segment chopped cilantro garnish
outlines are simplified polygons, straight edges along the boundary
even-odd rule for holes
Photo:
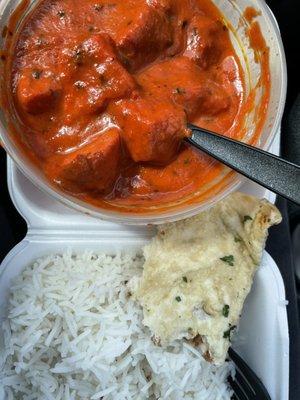
[[[188,281],[186,276],[182,276],[184,277],[182,278],[185,283],[189,282]]]
[[[77,89],[83,89],[85,86],[84,82],[78,81],[73,85],[75,85]]]
[[[181,298],[182,297],[178,296],[174,299],[178,302],[181,302]]]
[[[242,241],[240,237],[236,236],[234,239],[235,243],[237,243],[242,242]]]
[[[100,11],[101,11],[104,6],[99,4],[95,4],[94,7],[95,10],[99,12]]]
[[[222,312],[222,313],[224,317],[228,317],[229,313],[230,306],[226,304],[227,305],[224,305]]]
[[[32,72],[32,74],[33,78],[37,80],[41,77],[42,71],[36,70]]]
[[[234,326],[230,326],[228,330],[223,333],[223,338],[225,339],[229,339],[229,340],[231,339],[231,335],[232,331],[237,327],[233,325]]]
[[[57,14],[60,18],[64,18],[66,14],[65,11],[61,10],[60,11],[59,10]]]
[[[249,220],[253,220],[253,218],[251,216],[247,215],[245,215],[243,221],[244,223],[248,221]]]
[[[174,92],[177,94],[185,94],[186,92],[184,88],[176,87],[178,88],[175,88]]]
[[[234,257],[233,255],[230,255],[220,258],[220,260],[230,265],[230,266],[234,266]]]

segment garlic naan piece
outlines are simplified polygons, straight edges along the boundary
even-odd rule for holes
[[[135,283],[134,296],[141,303],[144,313],[144,324],[149,327],[156,342],[165,345],[174,340],[183,338],[192,339],[199,345],[207,359],[216,364],[224,363],[229,348],[231,335],[239,320],[245,299],[251,288],[255,272],[260,262],[270,226],[281,222],[281,215],[277,208],[266,200],[262,200],[240,193],[234,193],[208,210],[194,217],[181,221],[160,226],[157,235],[148,246],[144,248],[145,263],[142,278]]]

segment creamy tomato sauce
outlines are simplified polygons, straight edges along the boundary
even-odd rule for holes
[[[11,63],[10,85],[18,128],[28,152],[32,152],[37,162],[49,179],[64,190],[88,202],[99,205],[135,205],[137,212],[139,206],[161,204],[176,201],[196,191],[220,174],[221,166],[207,156],[190,147],[183,140],[190,133],[186,127],[188,122],[233,137],[239,137],[239,120],[243,118],[244,78],[226,26],[219,11],[210,0],[44,0],[39,1],[23,22],[16,38]]]

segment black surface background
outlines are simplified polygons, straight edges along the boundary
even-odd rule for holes
[[[268,0],[267,2],[272,10],[278,22],[281,32],[286,54],[288,71],[288,89],[286,106],[282,124],[282,144],[281,148],[282,156],[287,159],[300,165],[300,81],[299,77],[300,73],[300,20],[298,11],[300,3],[299,0]],[[300,400],[300,343],[299,320],[299,301],[297,302],[297,286],[300,293],[300,284],[295,279],[295,268],[291,243],[291,235],[297,224],[300,224],[300,208],[279,198],[277,203],[283,215],[284,219],[283,223],[279,226],[272,229],[268,243],[267,250],[275,260],[281,271],[285,284],[288,301],[289,299],[288,311],[288,315],[290,335],[290,400]]]
[[[288,91],[286,107],[282,125],[282,155],[289,160],[300,164],[300,82],[299,78],[300,70],[300,19],[297,11],[300,4],[299,0],[269,0],[267,2],[278,20],[286,53],[288,69]],[[282,199],[278,198],[277,204],[284,217],[283,223],[279,226],[271,229],[267,249],[275,260],[280,269],[285,282],[287,297],[289,301],[288,312],[290,335],[290,400],[300,400],[300,345],[299,322],[296,288],[300,287],[300,283],[295,281],[294,274],[293,254],[291,244],[291,234],[293,230],[300,222],[300,209]],[[0,260],[26,235],[26,225],[15,209],[9,197],[6,182],[6,158],[4,150],[0,148]]]

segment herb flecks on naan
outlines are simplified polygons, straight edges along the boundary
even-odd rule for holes
[[[206,358],[217,364],[224,363],[232,334],[239,321],[245,299],[251,288],[255,272],[260,262],[270,226],[281,222],[281,216],[277,208],[265,200],[260,200],[241,193],[235,193],[208,210],[194,217],[175,223],[164,225],[158,228],[158,234],[144,250],[145,260],[143,275],[141,279],[133,284],[135,297],[142,304],[144,313],[144,324],[150,328],[156,341],[166,344],[176,339],[183,338],[194,340],[195,344],[200,346]]]

